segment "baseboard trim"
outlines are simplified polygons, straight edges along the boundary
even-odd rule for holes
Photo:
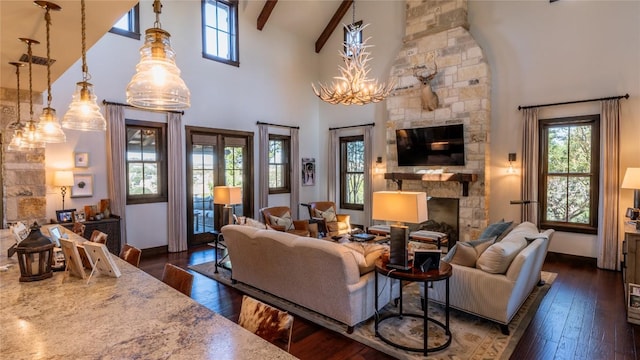
[[[595,258],[583,256],[568,254],[553,252],[548,251],[547,254],[547,258],[550,260],[559,261],[566,260],[583,263],[590,265],[597,268],[597,259]]]
[[[165,246],[161,246],[155,247],[142,249],[142,253],[141,257],[144,258],[168,253],[168,245],[163,245]]]

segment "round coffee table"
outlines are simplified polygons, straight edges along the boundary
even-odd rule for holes
[[[387,267],[388,261],[387,256],[377,260],[375,264],[375,309],[378,310],[378,274],[394,279],[400,280],[399,312],[385,315],[381,317],[376,311],[375,320],[375,335],[388,344],[407,351],[412,351],[423,352],[425,356],[431,351],[438,351],[446,348],[450,345],[452,338],[449,325],[449,279],[452,274],[452,268],[450,264],[441,261],[438,269],[429,270],[424,272],[412,266],[410,270],[402,271]],[[388,319],[396,317],[400,318],[405,317],[423,318],[423,331],[424,335],[422,348],[414,348],[395,343],[387,338],[378,331],[379,324]],[[422,314],[408,314],[403,312],[402,281],[421,282],[424,284],[424,310]],[[435,319],[428,316],[428,282],[440,281],[446,280],[445,322],[445,324]],[[443,329],[447,337],[447,341],[442,345],[430,348],[428,346],[428,321]]]

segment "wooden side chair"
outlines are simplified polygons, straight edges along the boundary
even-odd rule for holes
[[[139,267],[139,265],[141,257],[141,250],[128,244],[125,244],[120,253],[119,256],[122,259],[134,266]]]
[[[107,244],[106,243],[108,236],[107,234],[102,232],[98,230],[94,230],[91,235],[90,240],[90,241],[103,244]]]
[[[238,322],[239,325],[266,340],[288,352],[290,347],[294,317],[286,312],[273,307],[248,296],[243,295],[241,310]]]
[[[73,227],[72,231],[76,234],[82,237],[84,237],[84,235],[86,227],[87,226],[82,223],[78,222],[75,222],[73,226]]]
[[[181,268],[169,263],[166,263],[164,269],[162,279],[163,282],[186,295],[190,297],[194,278],[193,274],[192,274]]]

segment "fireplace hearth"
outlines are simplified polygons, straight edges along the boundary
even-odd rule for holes
[[[449,243],[448,247],[449,249],[459,240],[459,199],[455,198],[448,198],[430,197],[427,201],[428,220],[419,224],[419,229],[440,232],[444,233],[448,235]]]

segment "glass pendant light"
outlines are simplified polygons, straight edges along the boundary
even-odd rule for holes
[[[21,150],[21,145],[23,138],[24,124],[21,123],[20,96],[20,67],[24,66],[24,64],[20,62],[9,62],[9,64],[15,66],[16,68],[17,89],[16,92],[17,117],[17,121],[9,124],[6,129],[13,132],[11,140],[7,148],[8,151],[17,151]]]
[[[190,92],[180,75],[180,71],[175,63],[175,54],[170,45],[170,34],[161,28],[159,17],[162,6],[159,0],[155,0],[153,5],[156,16],[154,27],[146,30],[145,35],[145,44],[140,49],[141,60],[136,67],[136,72],[126,89],[127,102],[131,105],[142,108],[157,110],[180,110],[190,107]]]
[[[29,75],[29,94],[30,116],[29,120],[26,124],[23,131],[23,140],[20,144],[20,150],[27,150],[45,147],[45,143],[40,139],[40,135],[37,131],[36,121],[34,121],[33,102],[32,70],[32,44],[39,44],[39,41],[27,38],[20,38],[20,40],[27,44],[28,63]]]
[[[94,92],[92,84],[87,81],[92,77],[89,74],[86,59],[86,27],[85,0],[81,0],[81,18],[82,50],[82,66],[83,80],[77,83],[76,90],[72,97],[72,101],[67,112],[63,118],[62,126],[67,129],[86,131],[106,131],[106,122],[96,101],[97,97]]]
[[[51,91],[51,73],[50,69],[51,65],[50,48],[50,31],[51,21],[50,10],[58,11],[62,8],[54,3],[46,1],[34,1],[34,3],[45,10],[46,36],[47,58],[47,84],[48,88],[47,93],[47,107],[44,108],[37,127],[37,131],[41,140],[47,143],[62,143],[66,142],[66,137],[57,118],[56,110],[51,107],[52,96]]]

